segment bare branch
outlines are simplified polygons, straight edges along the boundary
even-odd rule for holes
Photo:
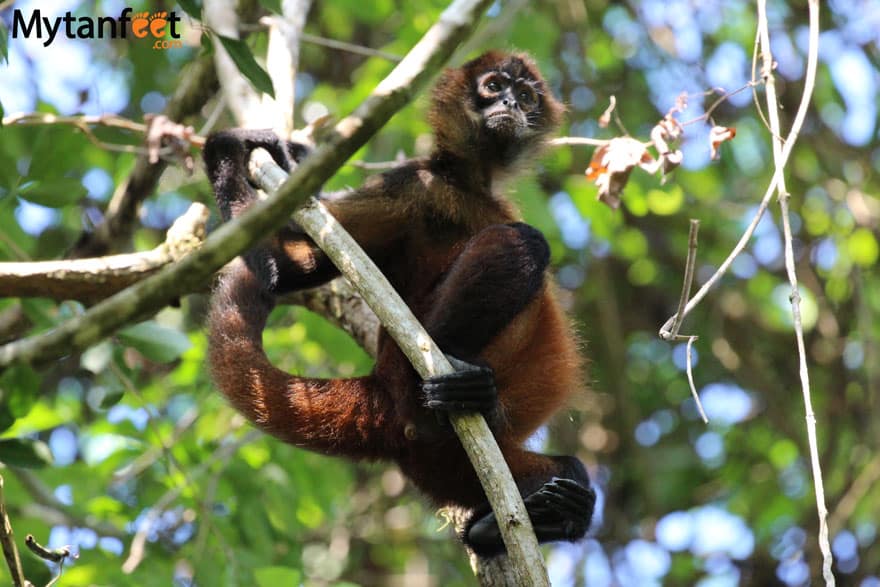
[[[207,233],[208,208],[201,203],[193,203],[184,215],[177,219],[167,233],[165,242],[149,251],[85,259],[32,262],[10,262],[0,263],[0,297],[45,297],[57,300],[76,300],[93,303],[106,298],[157,271],[166,265],[176,261],[200,246]]]
[[[838,501],[835,509],[831,515],[828,523],[831,533],[837,533],[844,528],[860,502],[871,490],[875,488],[880,480],[880,454],[875,454],[868,462],[850,486]]]
[[[306,33],[302,33],[300,37],[302,41],[317,45],[361,55],[369,57],[376,57],[397,63],[401,61],[402,57],[388,52],[375,49],[338,40],[318,36]]]
[[[147,129],[146,124],[136,122],[114,114],[90,115],[80,115],[64,116],[41,112],[33,113],[19,113],[8,115],[2,119],[2,126],[10,126],[14,125],[27,126],[60,125],[69,125],[88,133],[91,126],[102,126],[127,130],[139,133],[145,133]]]
[[[696,260],[697,241],[699,226],[699,220],[691,219],[690,223],[688,243],[688,254],[686,262],[685,271],[677,313],[673,317],[673,321],[669,329],[663,328],[659,331],[659,336],[665,340],[670,340],[674,339],[678,336],[679,330],[684,318],[684,308],[686,307],[692,285]]]
[[[151,165],[145,148],[135,162],[133,170],[127,179],[117,187],[106,209],[103,222],[91,232],[83,234],[68,255],[74,258],[97,257],[119,248],[119,243],[128,236],[137,218],[137,213],[141,202],[153,193],[167,164],[163,159]],[[179,121],[197,112],[217,88],[217,79],[210,58],[200,58],[187,68],[180,77],[181,82],[162,113],[172,120]]]
[[[56,497],[51,488],[41,481],[37,475],[30,470],[16,467],[11,469],[13,474],[26,491],[31,501],[15,506],[17,510],[21,515],[40,520],[49,525],[59,525],[88,528],[103,536],[110,536],[122,539],[127,536],[126,532],[118,527],[91,514],[83,514],[62,502]]]
[[[422,378],[452,373],[456,371],[379,269],[319,200],[313,198],[310,202],[297,210],[293,216],[294,220],[318,245],[362,296]],[[480,413],[450,413],[450,420],[478,476],[497,519],[518,584],[538,586],[549,585],[546,572],[531,523],[513,478],[486,422]],[[251,176],[268,193],[273,193],[286,180],[286,174],[274,162],[268,152],[258,149],[251,157]]]
[[[61,564],[66,559],[72,556],[70,544],[56,549],[49,549],[37,542],[33,535],[29,534],[25,538],[25,543],[29,550],[39,557],[50,562]]]
[[[129,554],[122,566],[122,570],[127,574],[132,573],[143,560],[146,553],[146,544],[149,533],[161,516],[175,501],[185,489],[185,485],[176,485],[168,490],[157,500],[146,514],[142,517],[130,547]],[[251,430],[239,439],[223,443],[206,459],[190,471],[189,479],[193,480],[200,477],[210,470],[216,463],[225,461],[233,455],[242,447],[254,441],[263,435],[259,430]]]
[[[823,577],[827,587],[834,587],[835,580],[832,570],[833,559],[829,541],[823,479],[819,457],[815,414],[812,407],[811,392],[800,306],[800,295],[793,250],[793,241],[789,205],[790,194],[787,190],[784,177],[785,165],[802,126],[814,87],[818,53],[819,31],[819,0],[808,0],[809,12],[809,34],[808,61],[803,93],[797,114],[783,146],[779,116],[769,32],[766,10],[766,0],[758,0],[758,23],[761,52],[763,58],[762,75],[766,80],[766,95],[768,115],[771,127],[776,181],[783,226],[785,267],[791,288],[790,300],[799,360],[799,372],[805,411],[806,425],[819,523],[818,543],[823,557]]]
[[[355,291],[347,280],[340,278],[322,286],[285,295],[279,301],[283,303],[299,305],[319,314],[346,332],[370,355],[375,358],[378,352],[379,320],[360,295]]]
[[[15,543],[13,529],[6,509],[4,489],[4,479],[0,474],[0,542],[7,565],[9,569],[12,582],[15,587],[23,587],[31,585],[25,578],[21,564],[19,552]]]
[[[558,137],[547,142],[550,147],[569,146],[586,146],[599,147],[607,145],[610,143],[611,139],[598,139],[582,137]]]
[[[277,112],[268,112],[262,107],[260,94],[240,72],[236,65],[221,43],[215,41],[214,46],[213,59],[222,94],[227,105],[239,125],[255,128],[264,128],[271,127],[274,121],[269,117]],[[204,0],[204,12],[205,22],[215,34],[232,39],[240,39],[239,17],[234,3],[221,0]]]
[[[273,122],[273,127],[280,136],[289,137],[294,128],[295,84],[296,73],[299,65],[300,42],[307,15],[311,5],[311,0],[287,0],[281,3],[283,16],[272,15],[266,18],[269,24],[269,37],[266,60],[268,72],[272,80],[275,93],[274,99],[266,95],[262,95],[263,107],[270,111],[270,117]]]

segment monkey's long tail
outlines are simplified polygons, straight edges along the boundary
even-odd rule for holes
[[[272,365],[265,354],[262,344],[262,333],[268,316],[275,304],[274,296],[264,290],[257,278],[242,260],[238,258],[222,277],[212,299],[208,320],[209,336],[209,359],[215,383],[234,407],[264,431],[289,443],[320,452],[356,458],[376,458],[388,455],[388,445],[394,434],[393,415],[395,411],[388,394],[382,389],[373,375],[351,379],[323,379],[300,377],[289,374]]]

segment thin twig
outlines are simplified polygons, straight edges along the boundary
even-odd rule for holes
[[[773,133],[771,126],[765,114],[756,89],[757,85],[752,88],[752,99],[759,117],[767,131]],[[757,72],[757,66],[759,51],[761,31],[759,27],[755,34],[755,39],[753,47],[753,51],[751,69],[751,76],[754,80]],[[767,79],[765,76],[762,80],[766,83]]]
[[[184,483],[171,488],[156,501],[141,521],[130,546],[129,555],[122,565],[123,572],[129,574],[135,570],[143,560],[145,555],[147,538],[154,525],[162,515],[181,494],[187,485]],[[222,444],[207,458],[191,471],[190,480],[196,479],[207,472],[216,464],[229,458],[244,446],[260,438],[263,434],[256,430],[250,430],[247,434],[236,440]]]
[[[3,554],[10,572],[12,583],[15,587],[25,587],[31,584],[25,579],[21,563],[19,553],[15,543],[13,529],[7,511],[5,502],[4,479],[0,474],[0,545],[2,545]]]
[[[61,563],[67,558],[72,556],[71,546],[69,545],[54,549],[50,549],[38,543],[32,534],[27,534],[25,538],[25,544],[32,553],[41,558],[50,562],[57,563]]]
[[[142,133],[146,132],[146,126],[115,115],[81,116],[59,116],[49,113],[19,113],[3,118],[3,126],[15,125],[23,126],[58,125],[68,125],[83,133],[90,142],[100,149],[113,152],[132,153],[143,155],[147,155],[147,149],[138,145],[134,145],[110,143],[103,141],[96,136],[92,130],[91,126],[103,126],[122,129]],[[172,153],[172,149],[164,148],[160,150],[160,154],[167,155]]]
[[[832,570],[833,558],[829,542],[823,478],[819,456],[815,415],[812,406],[811,393],[800,306],[800,295],[793,250],[793,238],[790,221],[789,199],[790,195],[785,186],[784,171],[787,160],[783,148],[775,84],[775,78],[772,72],[773,64],[766,10],[766,0],[758,0],[758,23],[763,61],[762,73],[766,78],[766,95],[768,114],[771,126],[775,173],[783,226],[785,267],[791,288],[790,300],[799,360],[799,372],[804,403],[806,424],[819,522],[818,542],[823,559],[822,572],[826,587],[834,587],[835,579]],[[814,87],[819,37],[819,0],[809,0],[809,37],[808,62],[801,104],[784,145],[789,152],[801,128]]]
[[[114,114],[61,116],[50,113],[37,113],[17,113],[6,116],[2,120],[2,126],[9,126],[15,125],[28,126],[51,125],[69,125],[81,129],[92,126],[102,126],[127,130],[142,134],[148,129],[146,124],[136,122]]]
[[[29,534],[25,538],[25,543],[29,550],[37,556],[47,561],[58,564],[58,573],[52,580],[47,583],[45,587],[51,587],[61,578],[65,561],[71,558],[76,559],[79,555],[72,553],[70,544],[56,549],[50,549],[45,547],[37,542],[33,535]]]
[[[127,537],[127,533],[122,529],[109,522],[104,521],[99,517],[92,514],[83,514],[75,508],[67,505],[57,498],[51,488],[41,481],[32,470],[17,467],[9,469],[23,487],[30,499],[16,508],[25,517],[40,519],[44,524],[88,528],[102,536],[109,536],[123,539]]]
[[[610,139],[598,139],[582,137],[558,137],[547,142],[550,147],[569,146],[590,146],[597,147],[606,145],[610,143]]]
[[[875,454],[864,467],[840,499],[830,517],[828,525],[831,532],[836,533],[843,529],[852,514],[868,493],[875,488],[880,480],[880,454]]]
[[[342,41],[304,33],[300,36],[302,41],[329,48],[344,51],[369,57],[376,57],[396,63],[402,61],[402,57],[391,53]]]
[[[686,357],[686,372],[690,390],[704,424],[708,424],[709,421],[701,402],[694,383],[692,363],[692,344],[699,338],[696,336],[687,336]]]
[[[664,325],[659,334],[664,340],[687,340],[686,353],[686,373],[690,390],[703,422],[708,424],[708,419],[698,394],[694,383],[692,363],[692,345],[699,338],[695,336],[680,336],[679,331],[685,316],[684,310],[687,304],[693,280],[696,261],[696,256],[698,240],[699,220],[691,218],[689,228],[688,251],[682,288],[677,311],[673,318],[672,326],[667,330]]]
[[[660,337],[666,340],[670,340],[677,337],[682,323],[684,319],[684,310],[687,304],[693,281],[694,271],[696,260],[696,255],[698,240],[699,220],[691,218],[689,227],[688,248],[688,253],[686,261],[684,278],[677,311],[673,318],[673,322],[669,330],[660,329]]]
[[[722,89],[724,93],[715,100],[706,110],[703,114],[688,120],[680,123],[682,127],[688,126],[700,122],[709,120],[714,112],[719,106],[732,97],[748,89],[756,87],[764,82],[764,80],[757,80],[753,79],[742,86],[734,90],[727,92]],[[710,91],[714,93],[715,89]]]

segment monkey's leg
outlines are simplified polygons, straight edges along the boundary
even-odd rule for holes
[[[525,493],[524,502],[539,543],[555,541],[574,541],[582,539],[588,530],[595,506],[596,496],[583,465],[577,458],[569,456],[550,457],[518,449],[518,455],[505,450],[505,455],[521,491]],[[464,540],[479,556],[492,556],[504,553],[505,549],[495,515],[487,508],[476,511],[464,529]]]
[[[354,458],[394,458],[396,450],[403,441],[402,429],[395,417],[396,409],[386,391],[372,376],[352,379],[316,379],[293,376],[273,366],[265,355],[262,345],[262,332],[269,314],[274,305],[274,297],[267,293],[253,272],[242,261],[237,261],[222,278],[213,296],[209,317],[209,358],[215,382],[234,407],[265,431],[289,443],[320,452]]]
[[[432,297],[431,308],[424,321],[427,329],[440,348],[454,357],[472,361],[487,344],[519,314],[541,289],[549,257],[549,248],[542,233],[522,222],[506,225],[492,225],[474,236],[467,244]],[[463,361],[453,361],[457,373],[430,378],[421,384],[427,407],[446,411],[459,410],[480,411],[490,417],[497,406],[497,395],[491,370],[484,366],[470,364]]]
[[[438,288],[425,324],[442,349],[458,357],[470,358],[478,355],[542,290],[545,270],[549,260],[549,248],[540,232],[524,224],[490,226],[470,240]],[[574,457],[549,457],[508,445],[501,447],[525,503],[539,541],[578,540],[584,536],[589,526],[595,502],[595,495],[583,464]],[[469,407],[480,401],[485,403],[479,410],[489,414],[497,399],[496,389],[479,388],[480,373],[472,368],[453,384],[448,377],[433,378],[422,384],[428,400],[444,402],[447,410],[462,409],[462,401]],[[491,509],[487,505],[474,513],[465,530],[464,540],[479,554],[488,556],[505,552],[500,530]]]

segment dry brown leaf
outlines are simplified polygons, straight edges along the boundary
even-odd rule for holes
[[[645,144],[628,137],[617,137],[595,150],[586,173],[587,178],[595,183],[598,188],[598,199],[613,209],[619,208],[620,202],[620,195],[628,180],[629,175],[633,168],[638,165],[647,168],[654,166],[656,162],[647,150]]]
[[[598,120],[598,124],[600,128],[606,128],[610,125],[611,115],[614,110],[616,106],[616,97],[612,94],[609,99],[609,105],[603,113]]]
[[[669,113],[654,126],[650,134],[651,140],[658,153],[659,157],[656,164],[649,172],[654,174],[659,168],[662,172],[661,182],[665,182],[666,176],[672,171],[680,165],[683,159],[683,154],[679,149],[672,150],[669,143],[676,141],[682,136],[683,129],[679,121]]]
[[[709,138],[711,153],[711,159],[716,160],[719,155],[718,149],[721,143],[733,139],[736,135],[736,127],[730,127],[714,126],[710,131]]]
[[[195,132],[192,126],[184,125],[174,122],[166,116],[161,114],[145,114],[144,119],[148,126],[145,141],[148,153],[148,159],[151,164],[156,164],[160,158],[160,152],[163,147],[169,147],[172,152],[168,154],[168,158],[177,158],[183,161],[185,168],[191,172],[194,168],[194,160],[189,150],[190,142]]]

